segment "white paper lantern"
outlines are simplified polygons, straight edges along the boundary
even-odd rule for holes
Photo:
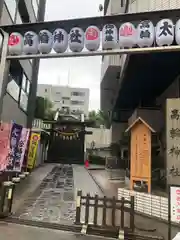
[[[155,38],[155,29],[153,24],[150,20],[146,20],[141,22],[140,23],[137,28],[137,45],[140,47],[149,47],[153,45]]]
[[[118,38],[117,29],[115,25],[113,24],[107,24],[103,27],[102,32],[102,48],[106,50],[109,49],[113,49],[117,47]]]
[[[51,52],[53,43],[52,33],[50,31],[46,30],[41,30],[39,33],[39,43],[38,48],[40,53],[47,54]]]
[[[123,24],[122,24],[119,29],[119,44],[120,48],[132,48],[136,43],[136,29],[134,25],[132,23],[128,22]]]
[[[29,31],[25,33],[24,36],[24,41],[23,52],[26,54],[36,54],[38,51],[38,45],[39,43],[38,36],[35,32]]]
[[[98,49],[100,45],[100,30],[95,26],[90,26],[86,29],[85,36],[85,47],[88,48],[86,49],[90,51],[94,51],[98,50]]]
[[[68,36],[67,32],[63,29],[59,29],[61,28],[57,29],[56,29],[53,34],[53,48],[56,53],[62,53],[66,51],[68,46]]]
[[[175,27],[175,39],[177,44],[180,45],[180,19],[179,19],[176,24]]]
[[[72,52],[81,52],[83,50],[84,46],[84,33],[82,29],[77,27],[75,27],[71,29],[69,36],[69,47]]]
[[[163,19],[159,21],[156,26],[156,42],[158,46],[168,46],[172,44],[174,40],[174,26],[172,20],[168,19]]]
[[[15,33],[11,33],[9,37],[8,46],[8,50],[10,55],[18,55],[22,54],[23,50],[23,37],[20,33],[14,32]]]

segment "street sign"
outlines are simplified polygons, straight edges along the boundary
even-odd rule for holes
[[[180,223],[180,185],[169,185],[168,198],[168,240],[172,240],[171,237],[171,223],[172,221],[178,223]]]

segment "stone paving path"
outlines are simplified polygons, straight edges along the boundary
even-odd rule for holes
[[[38,188],[25,200],[23,205],[16,211],[15,216],[21,219],[36,221],[55,223],[72,224],[75,218],[75,207],[74,190],[73,171],[72,166],[68,165],[56,165],[52,170],[42,181]]]
[[[27,226],[5,223],[0,223],[0,239],[5,240],[31,240],[61,240],[78,240],[76,239],[83,240],[100,240],[104,239],[106,240],[110,240],[110,238],[104,238],[96,236],[91,236],[78,234],[56,230],[39,228]]]
[[[73,165],[74,184],[75,188],[75,196],[77,192],[77,190],[82,190],[82,194],[85,195],[88,193],[92,196],[93,196],[96,194],[97,194],[102,197],[103,196],[104,196],[102,192],[95,182],[94,181],[88,172],[84,167],[84,166],[77,165]],[[90,207],[89,218],[89,223],[93,223],[94,215],[94,208],[92,207]],[[98,220],[97,222],[100,226],[102,223],[102,209],[99,209],[98,214]],[[81,211],[81,222],[84,222],[85,220],[85,208],[86,207],[82,206]],[[93,204],[93,200],[89,202]]]

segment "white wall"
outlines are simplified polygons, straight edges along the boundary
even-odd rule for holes
[[[91,131],[94,133],[91,135],[86,135],[85,138],[85,142],[86,148],[90,148],[91,146],[92,141],[96,142],[95,143],[95,147],[105,147],[110,145],[111,143],[111,131],[108,129],[92,128],[86,128],[86,131]]]
[[[134,191],[127,190],[123,188],[118,188],[118,200],[119,200],[123,197],[128,200],[130,200],[130,196],[134,196],[135,200],[135,211],[140,213],[143,214],[158,218],[164,220],[168,221],[168,199],[164,197],[157,196],[149,194],[142,193]],[[126,204],[128,208],[130,206]]]

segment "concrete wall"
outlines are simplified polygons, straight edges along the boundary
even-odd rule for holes
[[[112,122],[111,128],[112,142],[114,143],[122,139],[122,134],[123,136],[124,132],[128,126],[128,123],[120,123]]]
[[[129,12],[132,13],[140,12],[153,11],[166,10],[171,9],[175,9],[180,7],[180,1],[178,0],[142,0],[133,0],[135,1],[130,1],[132,2],[129,6]]]
[[[2,114],[2,121],[7,122],[11,122],[11,120],[14,120],[15,122],[24,126],[26,126],[27,120],[27,116],[19,107],[17,102],[8,94],[6,94],[4,98]]]

